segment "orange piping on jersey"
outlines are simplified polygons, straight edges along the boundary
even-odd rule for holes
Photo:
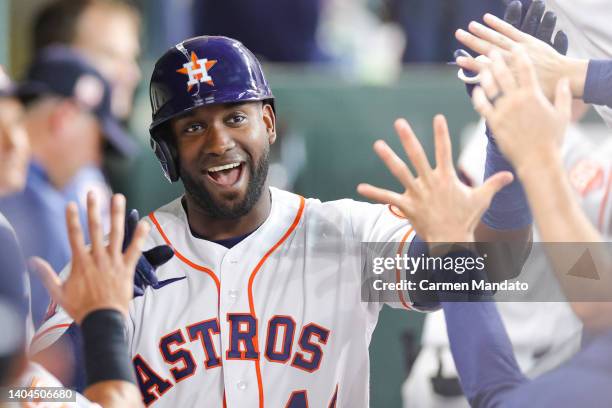
[[[401,256],[403,249],[407,239],[413,231],[413,227],[410,227],[408,231],[406,233],[402,238],[400,245],[398,249],[397,254]],[[408,305],[404,298],[402,290],[398,290],[399,297],[402,304],[406,309],[411,310],[412,310],[412,306]],[[396,270],[396,283],[399,283],[401,277],[400,275],[400,271],[397,267]]]
[[[193,262],[180,253],[177,248],[174,247],[163,230],[156,217],[155,216],[154,212],[149,213],[149,217],[159,232],[166,243],[168,245],[172,247],[177,258],[189,266],[196,270],[207,273],[213,280],[215,282],[219,299],[220,297],[220,283],[218,279],[212,270],[203,266],[197,264]]]
[[[50,327],[41,332],[36,334],[32,339],[31,343],[35,342],[36,341],[44,335],[53,330],[55,330],[61,328],[67,328],[72,324],[70,323],[66,323],[62,324],[58,324]]]
[[[304,197],[300,196],[300,206],[292,223],[283,236],[265,253],[251,273],[248,283],[248,296],[250,312],[252,316],[256,319],[253,297],[252,287],[255,277],[267,259],[288,237],[296,228],[302,216],[305,204],[305,200]],[[259,355],[259,357],[255,362],[259,396],[259,407],[264,408],[264,399],[263,386],[260,367],[260,359],[261,355],[258,344],[257,335],[254,339],[254,343],[256,351]]]
[[[224,389],[223,398],[223,408],[227,408],[226,395],[225,391]]]
[[[608,179],[608,183],[601,204],[599,212],[598,223],[599,228],[600,232],[605,233],[604,228],[605,209],[609,196],[612,185],[612,167],[609,171]]]
[[[335,391],[332,397],[328,406],[328,408],[336,408],[337,403],[337,399],[339,384],[337,384],[335,388]]]

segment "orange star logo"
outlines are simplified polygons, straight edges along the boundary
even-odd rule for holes
[[[205,83],[211,86],[215,86],[212,78],[209,74],[209,70],[217,63],[217,60],[199,59],[195,52],[192,51],[191,56],[191,61],[184,64],[182,68],[177,70],[176,72],[188,75],[189,80],[187,81],[188,92],[190,92],[193,86],[199,83]]]

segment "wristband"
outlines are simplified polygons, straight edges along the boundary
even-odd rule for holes
[[[87,377],[87,386],[91,386],[97,382],[115,380],[135,383],[134,375],[129,356],[123,316],[119,311],[112,309],[103,309],[91,312],[84,318],[81,324],[81,329],[83,337],[83,347]]]

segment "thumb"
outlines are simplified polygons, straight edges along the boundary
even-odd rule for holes
[[[563,78],[559,80],[556,87],[554,104],[556,109],[563,117],[567,121],[569,121],[571,117],[572,97],[568,78]]]
[[[510,172],[506,171],[502,171],[495,174],[490,177],[477,189],[478,203],[481,208],[483,212],[488,208],[494,196],[503,188],[509,184],[513,181],[514,177]]]
[[[63,297],[62,282],[60,278],[50,265],[50,264],[43,259],[38,257],[31,257],[28,262],[31,269],[34,269],[43,282],[43,283],[53,300],[61,306],[63,306]]]

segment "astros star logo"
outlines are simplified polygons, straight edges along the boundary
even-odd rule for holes
[[[199,59],[195,52],[192,51],[191,56],[191,61],[187,63],[183,64],[183,68],[177,70],[177,72],[188,75],[189,79],[187,83],[188,88],[188,92],[190,92],[193,86],[201,82],[209,85],[214,86],[214,82],[208,72],[217,62],[217,60]]]

